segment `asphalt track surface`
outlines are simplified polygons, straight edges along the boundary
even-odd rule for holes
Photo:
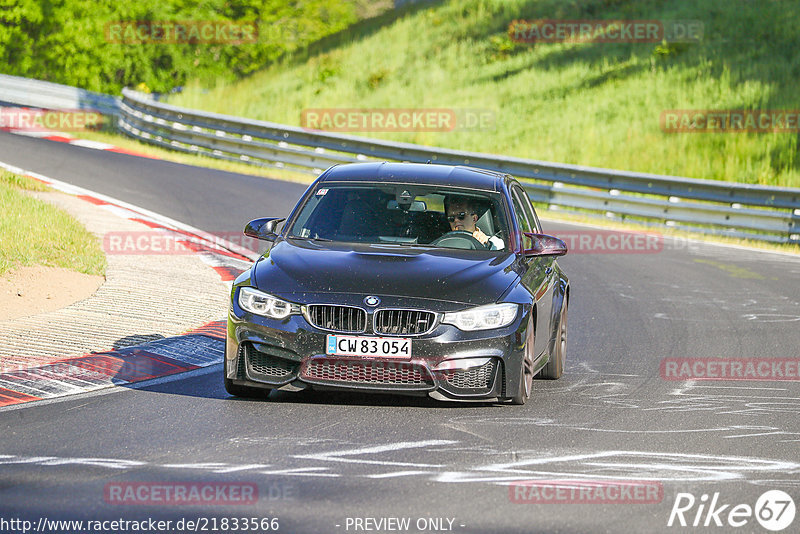
[[[768,532],[751,516],[743,527],[692,527],[666,526],[678,493],[691,493],[698,501],[684,516],[691,526],[704,493],[730,506],[718,516],[724,523],[733,504],[755,505],[762,492],[784,490],[800,505],[800,381],[676,381],[662,379],[659,365],[664,358],[800,358],[800,260],[788,256],[666,240],[662,251],[648,254],[571,254],[559,260],[570,278],[569,336],[565,376],[557,381],[535,381],[532,400],[524,407],[438,403],[432,399],[321,392],[273,393],[266,401],[232,399],[223,390],[220,366],[147,385],[0,410],[0,519],[189,519],[235,517],[279,518],[279,532],[385,532],[355,528],[355,518],[411,518],[409,532],[444,532],[416,522],[421,518],[450,518],[452,532],[636,532],[709,531]],[[212,232],[239,231],[250,217],[285,215],[303,191],[302,185],[180,165],[0,133],[0,160],[99,192]],[[530,479],[570,480],[650,480],[661,484],[664,498],[654,504],[515,503],[509,497],[509,482]],[[108,504],[103,496],[110,482],[227,482],[256,484],[259,499],[252,505],[179,506]],[[588,229],[550,222],[544,230],[555,233]],[[785,532],[798,532],[799,516]]]

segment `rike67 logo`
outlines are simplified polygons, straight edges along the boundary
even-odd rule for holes
[[[712,526],[731,528],[738,528],[750,525],[749,531],[753,530],[752,520],[753,518],[764,528],[771,531],[782,531],[792,524],[796,511],[795,504],[791,496],[781,490],[769,490],[762,494],[757,500],[754,507],[744,503],[735,505],[721,502],[719,492],[715,492],[709,501],[709,494],[703,494],[698,500],[692,493],[677,493],[667,524],[668,527],[677,526],[707,527]]]

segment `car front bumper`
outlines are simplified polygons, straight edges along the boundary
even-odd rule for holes
[[[237,385],[294,391],[307,388],[378,392],[411,395],[428,395],[439,400],[478,401],[502,400],[517,389],[527,333],[525,327],[528,323],[527,311],[522,311],[510,326],[493,330],[464,332],[452,325],[439,323],[428,334],[408,337],[412,340],[412,358],[406,359],[325,355],[325,350],[328,332],[312,326],[303,315],[292,315],[282,320],[276,320],[244,312],[234,302],[228,317],[225,376]]]

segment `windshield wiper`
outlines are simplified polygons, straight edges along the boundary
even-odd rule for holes
[[[374,243],[370,243],[371,245],[395,247],[413,247],[432,248],[436,248],[428,244],[414,243],[408,243],[386,242],[376,242]]]
[[[334,241],[332,239],[324,238],[318,236],[312,237],[306,237],[294,235],[289,235],[288,238],[291,239],[297,239],[310,241],[323,242],[330,242]]]

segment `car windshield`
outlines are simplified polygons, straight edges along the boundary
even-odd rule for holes
[[[419,245],[463,249],[508,250],[508,226],[501,195],[497,193],[433,186],[422,186],[415,184],[333,184],[323,183],[315,189],[289,229],[289,237],[344,242],[392,244],[410,246]]]

